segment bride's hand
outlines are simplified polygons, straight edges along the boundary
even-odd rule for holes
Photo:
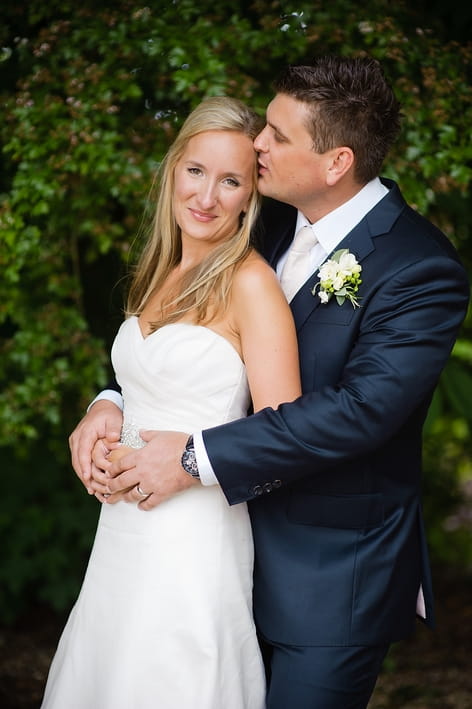
[[[134,450],[131,446],[121,445],[111,450],[110,450],[106,457],[108,461],[113,462],[117,461],[121,458]]]
[[[94,462],[91,486],[94,491],[95,497],[101,502],[109,504],[114,504],[120,500],[131,501],[136,501],[127,497],[127,493],[132,489],[132,486],[117,491],[111,494],[108,487],[108,483],[110,479],[106,469],[113,463],[134,450],[130,447],[115,444],[112,450],[108,449],[104,441],[97,441],[94,448],[93,455]]]

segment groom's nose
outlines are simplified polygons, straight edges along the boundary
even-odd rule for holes
[[[254,140],[254,147],[256,151],[261,152],[267,152],[268,148],[267,132],[269,127],[266,125],[262,131],[258,134]]]

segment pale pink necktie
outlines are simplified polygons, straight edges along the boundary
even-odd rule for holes
[[[283,267],[280,278],[281,286],[289,302],[306,280],[309,274],[309,268],[310,252],[313,247],[317,243],[317,239],[312,229],[307,226],[303,226],[297,233],[288,252],[287,259]]]

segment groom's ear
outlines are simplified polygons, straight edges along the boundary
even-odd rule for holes
[[[354,164],[354,154],[351,148],[346,146],[342,146],[329,151],[329,161],[327,171],[327,182],[330,186],[334,185],[352,169]]]

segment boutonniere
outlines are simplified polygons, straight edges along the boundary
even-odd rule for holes
[[[360,277],[360,273],[362,269],[355,256],[346,249],[342,249],[335,252],[321,267],[318,273],[319,280],[312,290],[313,296],[317,294],[320,299],[322,304],[327,304],[334,294],[336,298],[338,305],[342,305],[347,298],[354,308],[359,307],[358,299],[356,294],[362,281]]]

